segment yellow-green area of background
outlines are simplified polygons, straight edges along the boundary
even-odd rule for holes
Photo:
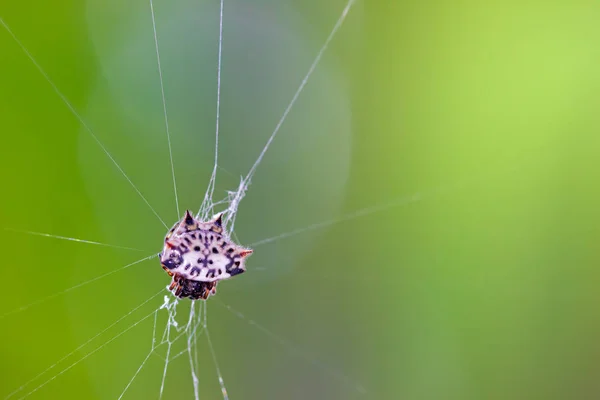
[[[328,220],[345,221],[257,246],[244,275],[220,285],[218,296],[208,302],[208,322],[219,365],[231,399],[532,399],[597,398],[598,389],[598,245],[598,117],[600,6],[592,2],[358,2],[354,7],[267,154],[239,210],[236,233],[245,245]],[[0,395],[5,397],[164,287],[169,279],[153,259],[79,287],[75,286],[159,251],[165,229],[73,115],[7,32],[0,28],[1,220],[2,228],[37,231],[139,248],[140,252],[61,241],[2,230],[4,283],[0,299]],[[0,15],[110,151],[169,226],[176,218],[153,41],[149,4],[145,2],[38,2],[26,5],[15,1],[0,6]],[[342,2],[225,2],[220,164],[216,193],[234,190],[257,156],[346,3]],[[215,114],[218,2],[155,2],[181,207],[198,209],[212,169]],[[139,324],[31,394],[30,398],[117,398],[151,349],[153,318]],[[13,396],[24,396],[161,305],[162,294]],[[124,398],[157,398],[164,366],[164,347],[150,357]],[[192,384],[186,356],[170,363],[163,398],[192,398]],[[205,400],[222,398],[205,337],[200,336],[200,394]],[[246,320],[235,317],[220,302],[244,313]],[[247,321],[254,320],[275,337]]]

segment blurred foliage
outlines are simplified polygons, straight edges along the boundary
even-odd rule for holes
[[[337,223],[258,246],[248,265],[249,273],[219,285],[219,295],[208,302],[209,330],[231,399],[533,399],[596,398],[600,326],[598,281],[599,161],[599,5],[593,2],[371,2],[357,2],[266,156],[239,211],[236,233],[244,245],[330,220]],[[63,241],[1,230],[4,254],[0,315],[0,394],[4,397],[159,291],[169,281],[156,260],[119,268],[159,250],[165,229],[4,28],[0,30],[0,119],[3,123],[1,228],[36,231],[140,248],[138,252]],[[148,2],[54,1],[0,5],[2,18],[169,226],[176,218]],[[225,2],[219,184],[218,198],[234,189],[255,160],[343,8],[345,2],[268,2]],[[154,2],[182,208],[198,208],[211,172],[215,122],[218,2]],[[148,318],[31,394],[30,398],[117,398],[151,349],[153,318]],[[162,305],[161,294],[14,396],[22,397]],[[124,398],[157,398],[166,350],[161,347],[143,368]],[[186,356],[169,363],[164,399],[192,398],[192,384]],[[203,399],[222,399],[205,338],[199,336],[201,353],[200,391]],[[251,319],[284,339],[284,343],[247,322]],[[220,302],[244,313],[246,322],[229,312]],[[188,304],[182,303],[179,318],[184,321]],[[119,269],[113,273],[83,286],[79,284]]]

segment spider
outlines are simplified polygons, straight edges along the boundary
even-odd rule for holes
[[[253,250],[242,247],[230,241],[222,228],[222,214],[219,214],[207,223],[195,218],[188,209],[183,218],[174,225],[165,238],[163,251],[159,255],[162,268],[173,278],[168,288],[179,298],[184,298],[188,297],[193,300],[206,300],[210,296],[216,294],[217,282],[245,272],[245,258],[253,252]]]

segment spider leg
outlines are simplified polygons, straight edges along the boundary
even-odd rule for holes
[[[163,265],[162,264],[162,268],[167,272],[169,276],[173,276],[173,272],[172,272],[167,268]]]
[[[178,284],[177,288],[174,293],[175,295],[176,296],[181,298],[181,294],[183,291],[183,286],[179,285]]]

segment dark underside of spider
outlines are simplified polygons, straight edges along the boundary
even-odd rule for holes
[[[186,298],[188,297],[193,300],[200,300],[198,299],[206,300],[211,295],[216,294],[217,281],[211,282],[196,281],[185,278],[179,274],[175,273],[172,277],[172,281],[168,289],[172,291],[175,296],[179,298]]]

